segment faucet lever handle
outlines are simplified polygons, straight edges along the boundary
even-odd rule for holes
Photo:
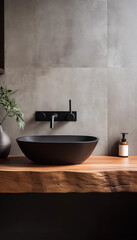
[[[69,99],[69,112],[72,113],[72,108],[71,99]]]
[[[67,116],[67,120],[70,121],[74,120],[75,119],[75,115],[72,113],[72,109],[71,98],[69,101],[69,111]]]

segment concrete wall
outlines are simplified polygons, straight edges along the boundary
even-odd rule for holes
[[[129,132],[130,155],[137,155],[137,96],[136,92],[137,86],[137,19],[136,15],[137,9],[137,0],[42,0],[5,0],[5,75],[0,76],[0,82],[4,81],[9,88],[20,89],[20,93],[17,94],[18,101],[25,115],[26,126],[24,132],[20,131],[17,127],[14,119],[9,119],[5,122],[4,127],[6,131],[10,136],[12,140],[12,145],[11,154],[19,154],[21,153],[15,141],[16,137],[24,135],[51,134],[73,134],[94,135],[99,137],[100,141],[94,153],[95,154],[113,154],[116,147],[115,143],[119,140],[121,131]],[[52,131],[49,127],[49,123],[43,122],[35,122],[34,117],[35,110],[68,110],[68,99],[72,99],[73,109],[78,111],[78,122],[58,123]]]

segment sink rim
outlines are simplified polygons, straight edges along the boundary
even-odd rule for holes
[[[64,144],[72,144],[70,143],[77,144],[89,143],[98,142],[99,140],[99,138],[94,136],[84,135],[34,135],[32,136],[24,136],[16,138],[16,141],[19,142],[29,143],[40,144],[61,144],[59,143]],[[73,138],[78,137],[87,138],[87,140],[81,141],[83,140],[69,140],[71,141],[67,140],[68,141],[62,140],[64,141],[60,140],[56,140],[50,141],[49,139],[46,141],[41,141],[26,139],[25,141],[25,138],[38,138],[41,137],[43,138],[46,137],[50,138],[55,137],[55,138],[58,137],[75,137]],[[93,138],[92,141],[90,138]],[[89,137],[90,140],[88,140]]]

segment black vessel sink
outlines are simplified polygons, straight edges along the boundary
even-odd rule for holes
[[[64,135],[47,135],[43,136],[28,136],[17,138],[17,142],[22,151],[25,155],[28,158],[36,163],[40,164],[49,165],[60,165],[77,164],[81,163],[87,159],[90,156],[97,144],[99,139],[97,137],[89,136]]]

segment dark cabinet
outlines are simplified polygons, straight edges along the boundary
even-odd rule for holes
[[[3,74],[4,72],[4,0],[0,0],[0,74]]]

